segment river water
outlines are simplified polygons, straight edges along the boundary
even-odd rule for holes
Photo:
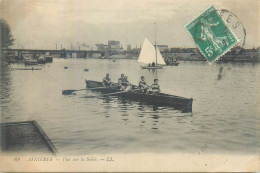
[[[215,153],[259,153],[260,147],[260,127],[259,104],[260,64],[247,63],[243,64],[234,63],[220,64],[214,63],[210,65],[206,62],[181,62],[179,66],[167,66],[156,72],[141,69],[139,63],[135,60],[108,60],[86,59],[63,59],[55,58],[53,63],[40,66],[43,70],[35,71],[9,70],[10,66],[2,63],[1,68],[0,98],[1,122],[11,122],[36,120],[54,144],[60,154],[80,155],[110,153],[121,153],[156,152],[160,153],[179,152],[198,153],[202,152]],[[147,82],[151,85],[153,78],[158,78],[161,92],[194,99],[192,113],[186,113],[166,107],[160,107],[155,109],[150,105],[141,105],[137,102],[124,102],[112,96],[109,100],[103,99],[101,94],[85,90],[79,91],[74,95],[62,95],[62,90],[69,89],[85,89],[85,79],[101,81],[106,73],[110,73],[112,80],[116,82],[122,72],[126,74],[132,84],[137,84],[141,75],[145,76]],[[223,67],[222,78],[218,81],[218,74],[221,66]],[[25,67],[21,64],[12,64],[12,68]],[[65,65],[69,69],[64,69]],[[83,70],[87,68],[88,72]]]

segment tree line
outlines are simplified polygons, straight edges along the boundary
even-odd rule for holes
[[[13,44],[15,40],[13,37],[9,24],[3,19],[1,17],[0,22],[0,50],[2,53],[2,50],[9,49]]]

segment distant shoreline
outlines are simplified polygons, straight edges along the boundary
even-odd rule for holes
[[[259,63],[260,61],[260,52],[257,51],[253,52],[245,51],[247,52],[243,52],[235,54],[227,54],[223,56],[218,60],[215,62],[242,62]],[[191,61],[189,62],[196,61],[208,61],[199,53],[178,53],[172,52],[168,53],[163,52],[162,55],[165,60],[168,58],[180,61]],[[97,57],[93,56],[89,57],[78,57],[78,59],[82,59],[84,58],[89,59],[93,59],[106,60],[104,59],[113,60],[127,59],[132,60],[137,60],[139,56],[138,53],[125,53],[121,54],[117,54],[105,57]],[[6,57],[3,56],[5,55],[0,55],[0,57],[2,60],[3,61],[8,61]],[[54,58],[60,58],[54,55],[53,55]],[[19,61],[15,61],[12,63],[16,63]],[[62,58],[64,57],[59,57]]]

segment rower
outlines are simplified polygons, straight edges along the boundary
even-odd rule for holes
[[[106,86],[111,86],[111,84],[112,84],[108,73],[107,72],[106,77],[103,78],[103,85]]]
[[[122,85],[122,84],[124,81],[124,76],[125,78],[124,74],[121,74],[121,76],[118,80],[118,84],[121,85]]]
[[[140,80],[138,87],[139,85],[140,92],[145,93],[147,92],[148,86],[146,82],[145,81],[145,77],[143,76],[141,76],[141,82]]]
[[[153,62],[152,61],[152,66],[155,67],[155,63]]]
[[[153,91],[150,91],[154,94],[159,94],[160,92],[160,88],[158,84],[158,79],[154,79],[154,82],[151,86],[151,90]]]
[[[123,81],[121,85],[121,90],[130,90],[131,89],[131,85],[129,81],[128,82],[128,78],[129,77],[125,76]]]

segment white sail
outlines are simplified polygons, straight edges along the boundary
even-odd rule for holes
[[[166,64],[162,56],[158,47],[156,47],[157,52],[156,50],[157,54],[157,64],[163,65],[167,65]]]
[[[148,63],[152,64],[153,62],[156,63],[156,55],[155,51],[156,53],[157,51],[157,64],[164,65],[165,65],[165,62],[158,48],[159,47],[156,47],[156,52],[155,50],[155,48],[153,44],[146,38],[145,37],[139,57],[138,62],[143,62],[141,63],[150,64]]]

